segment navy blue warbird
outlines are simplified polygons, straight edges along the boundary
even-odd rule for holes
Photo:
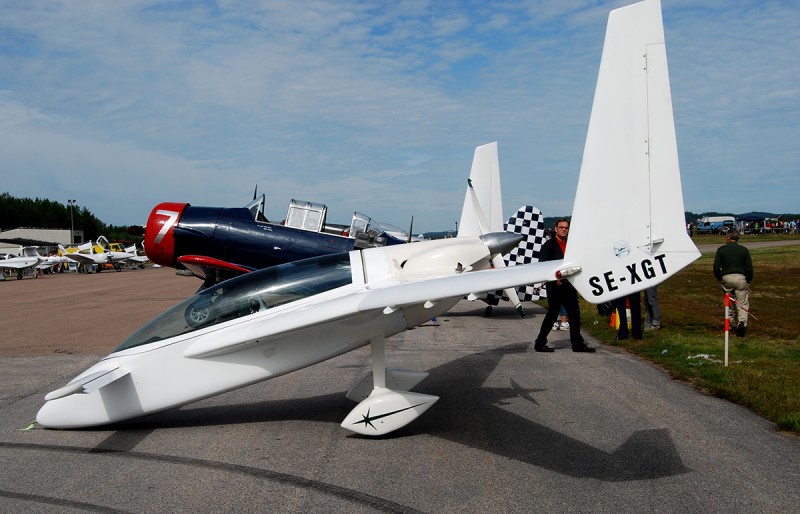
[[[292,200],[285,220],[276,223],[268,220],[264,214],[265,197],[262,195],[244,207],[232,208],[193,206],[187,203],[161,203],[151,210],[145,230],[144,246],[147,255],[154,263],[178,269],[185,269],[203,280],[206,287],[228,278],[255,270],[316,256],[350,251],[356,249],[406,243],[410,238],[394,227],[385,226],[355,211],[350,225],[331,224],[326,221],[327,207],[321,204]]]

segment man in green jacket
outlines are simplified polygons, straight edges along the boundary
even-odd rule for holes
[[[731,310],[731,322],[737,336],[741,337],[745,335],[750,307],[749,300],[749,285],[753,277],[753,269],[751,257],[748,249],[738,244],[739,232],[735,229],[730,229],[726,235],[726,244],[717,249],[713,267],[714,275],[720,282],[726,293],[731,293],[735,300],[735,306]]]

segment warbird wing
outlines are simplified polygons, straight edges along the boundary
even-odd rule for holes
[[[241,266],[225,261],[206,256],[192,255],[183,255],[176,260],[188,269],[193,275],[204,280],[210,280],[210,284],[215,281],[217,272],[220,270],[230,271],[236,274],[249,273],[254,269]]]
[[[36,419],[46,427],[71,428],[105,424],[171,408],[294,371],[369,344],[372,350],[372,371],[355,384],[346,396],[358,402],[341,426],[364,435],[382,435],[406,425],[435,403],[438,397],[409,391],[427,375],[423,372],[389,369],[385,365],[384,339],[445,313],[464,296],[475,298],[481,293],[561,278],[570,280],[587,300],[597,303],[656,285],[700,256],[683,229],[682,200],[659,1],[650,0],[611,12],[576,200],[570,241],[564,260],[503,267],[494,263],[520,242],[522,236],[495,231],[500,184],[477,176],[465,195],[464,232],[455,238],[351,251],[307,259],[245,274],[212,286],[180,303],[141,328],[111,354],[64,387],[49,394]],[[472,169],[480,175],[497,171],[496,144],[477,148]],[[594,220],[600,212],[605,222],[601,228]]]

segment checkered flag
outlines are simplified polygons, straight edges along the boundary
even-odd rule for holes
[[[545,239],[544,218],[540,210],[532,206],[522,206],[504,225],[504,230],[511,233],[522,234],[524,238],[517,247],[504,256],[505,266],[513,266],[517,264],[526,264],[538,261],[540,251]],[[544,284],[537,284],[517,287],[518,294],[521,301],[535,301],[545,296]],[[508,301],[507,297],[501,290],[487,294],[486,302],[490,305],[497,305],[500,299]]]

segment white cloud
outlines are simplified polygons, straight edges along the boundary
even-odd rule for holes
[[[37,2],[5,7],[0,24],[0,124],[14,135],[2,142],[4,175],[11,165],[38,180],[27,183],[4,177],[0,186],[12,194],[54,198],[93,195],[83,204],[108,223],[136,223],[158,201],[179,200],[215,205],[242,205],[255,183],[275,193],[270,205],[280,213],[291,196],[330,204],[332,212],[360,211],[401,226],[413,211],[431,214],[430,230],[457,217],[474,146],[498,139],[507,211],[531,198],[547,215],[567,214],[571,208],[608,10],[620,2],[438,2],[414,1],[379,3],[288,2],[146,3],[137,1],[93,2]],[[663,0],[665,25],[687,209],[798,211],[794,199],[800,162],[800,105],[798,7],[780,2],[695,2]],[[106,209],[101,178],[120,171],[126,177],[124,206],[136,220],[122,218],[123,209]],[[770,178],[753,191],[753,173],[766,171]],[[73,180],[61,180],[66,166]]]

